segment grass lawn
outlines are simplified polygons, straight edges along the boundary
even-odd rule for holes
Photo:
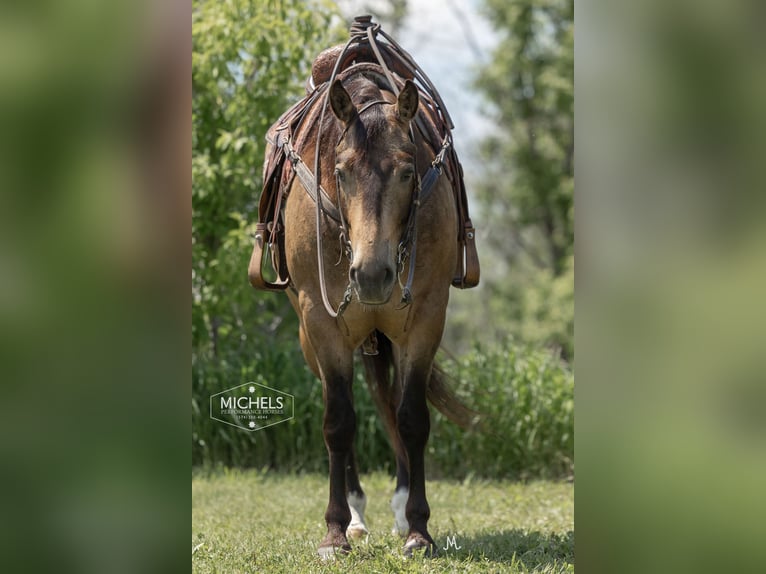
[[[437,558],[416,557],[406,560],[401,556],[402,539],[389,533],[394,519],[388,505],[394,486],[394,479],[382,473],[362,475],[362,484],[368,497],[366,521],[371,534],[366,542],[352,540],[353,552],[332,562],[322,562],[315,553],[326,529],[323,518],[328,496],[328,477],[318,475],[297,476],[247,471],[222,471],[213,473],[194,472],[192,480],[193,512],[192,539],[192,559],[193,573],[265,573],[342,572],[364,573],[423,572],[537,572],[541,573],[574,572],[573,484],[557,482],[535,482],[527,484],[499,481],[428,481],[427,489],[431,512],[429,530],[440,549]]]

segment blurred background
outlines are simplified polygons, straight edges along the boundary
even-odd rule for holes
[[[192,304],[193,464],[265,467],[282,471],[326,470],[327,458],[320,429],[322,417],[321,385],[306,368],[297,339],[298,320],[284,295],[254,291],[245,278],[257,216],[266,130],[288,106],[302,97],[312,61],[322,49],[348,40],[348,25],[356,15],[370,13],[424,69],[439,90],[456,124],[454,137],[464,168],[482,266],[481,286],[461,293],[453,288],[442,362],[453,377],[459,397],[484,415],[486,432],[461,432],[437,414],[429,447],[430,476],[464,477],[469,474],[505,478],[571,477],[574,469],[573,363],[574,359],[574,233],[573,2],[479,0],[440,3],[393,0],[374,2],[285,0],[280,2],[195,2],[193,16],[193,263]],[[256,433],[248,433],[209,419],[209,396],[248,381],[260,382],[295,395],[295,419]],[[363,471],[394,468],[392,453],[359,370],[356,393],[358,421],[357,450]]]
[[[588,572],[761,572],[766,473],[766,385],[763,335],[766,316],[766,229],[764,225],[766,134],[766,39],[759,25],[766,13],[764,2],[706,0],[666,2],[652,1],[638,3],[578,2],[576,11],[577,29],[576,69],[578,166],[577,233],[578,268],[577,281],[577,564]]]

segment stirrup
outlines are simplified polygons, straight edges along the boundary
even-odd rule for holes
[[[457,276],[453,278],[452,285],[461,289],[467,289],[475,287],[479,284],[480,278],[480,267],[478,255],[475,242],[475,230],[469,218],[464,225],[464,241],[459,242],[458,251]]]
[[[266,291],[284,291],[289,285],[289,277],[283,279],[279,277],[275,282],[271,282],[265,279],[263,275],[263,260],[265,241],[265,235],[267,232],[267,223],[258,223],[256,226],[255,242],[248,270],[248,275],[250,283],[254,288]]]

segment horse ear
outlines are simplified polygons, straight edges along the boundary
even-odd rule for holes
[[[399,116],[403,121],[407,122],[411,121],[417,112],[419,101],[418,91],[416,85],[412,81],[408,79],[398,97],[397,108],[397,112]]]
[[[337,118],[345,123],[349,123],[353,117],[356,111],[349,95],[343,86],[340,80],[336,79],[333,83],[330,89],[330,101],[332,109]]]

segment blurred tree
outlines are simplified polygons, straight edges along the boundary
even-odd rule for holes
[[[349,22],[350,22],[357,16],[364,14],[369,14],[373,15],[373,20],[381,25],[386,33],[397,39],[406,20],[408,12],[408,0],[337,0],[337,4]]]
[[[408,0],[387,0],[382,6],[378,6],[376,11],[374,5],[367,5],[367,11],[376,14],[375,20],[379,22],[387,33],[396,39],[400,32],[408,13]]]
[[[486,286],[490,293],[488,306],[496,329],[535,343],[543,343],[558,347],[564,357],[573,357],[574,178],[573,51],[573,0],[485,0],[485,12],[499,35],[499,42],[489,63],[481,69],[475,84],[490,103],[497,128],[481,145],[480,156],[485,174],[480,181],[478,198],[483,210],[481,225],[487,229]],[[508,317],[506,322],[495,320],[499,316]]]
[[[257,217],[257,203],[260,193],[265,131],[286,108],[300,97],[314,56],[324,48],[340,40],[334,23],[335,8],[328,2],[295,0],[195,0],[193,4],[192,34],[193,40],[192,66],[193,114],[192,168],[193,172],[192,269],[193,306],[192,310],[193,358],[216,355],[224,345],[228,353],[241,351],[247,338],[257,333],[274,334],[281,321],[292,319],[285,297],[255,296],[247,280],[247,266],[252,247],[251,237]]]

